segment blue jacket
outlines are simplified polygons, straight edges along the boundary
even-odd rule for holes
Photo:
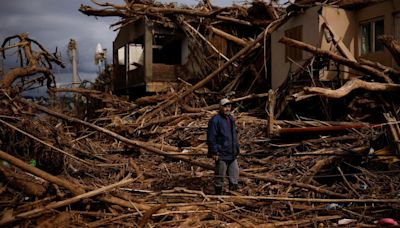
[[[207,138],[208,150],[208,156],[210,157],[214,155],[218,155],[221,160],[234,160],[239,153],[239,145],[237,137],[236,126],[235,121],[232,116],[225,117],[219,113],[211,118],[208,124]],[[229,125],[228,120],[230,123]]]

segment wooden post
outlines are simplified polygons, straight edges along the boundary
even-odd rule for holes
[[[275,106],[276,102],[276,97],[275,93],[271,88],[268,93],[269,94],[268,97],[268,130],[267,135],[270,139],[274,134],[274,132],[273,128],[275,120],[274,113]]]
[[[152,26],[148,20],[145,20],[144,27],[145,25],[144,44],[144,65],[145,83],[151,82],[153,78],[153,72],[152,68],[153,64],[153,35],[151,30]],[[127,46],[129,52],[129,45],[128,47]],[[128,65],[129,63],[129,58],[128,60]]]

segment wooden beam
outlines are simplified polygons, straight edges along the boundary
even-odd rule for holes
[[[242,39],[232,35],[226,32],[211,26],[208,26],[209,31],[210,30],[217,35],[221,37],[231,41],[235,43],[244,47],[248,45],[248,44],[249,43]]]

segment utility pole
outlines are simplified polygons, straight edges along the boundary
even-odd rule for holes
[[[76,56],[77,44],[75,40],[74,39],[70,39],[70,41],[68,45],[69,52],[70,54],[70,58],[72,66],[72,88],[77,87],[78,81],[77,65]]]
[[[72,67],[72,83],[71,88],[76,88],[78,84],[78,80],[77,63],[77,54],[76,56],[77,45],[76,41],[74,39],[70,39],[70,41],[68,45],[69,54]],[[78,102],[78,98],[77,94],[74,94],[73,97],[73,111],[78,114],[79,114]]]

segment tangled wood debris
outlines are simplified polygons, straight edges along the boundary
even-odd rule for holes
[[[303,0],[284,8],[256,0],[249,6],[216,7],[206,0],[194,8],[150,1],[125,1],[124,6],[93,1],[100,9],[82,5],[80,11],[89,16],[117,16],[122,19],[114,25],[118,28],[141,18],[169,27],[178,25],[187,35],[200,69],[198,75],[190,81],[183,80],[167,92],[145,96],[132,101],[112,94],[107,88],[112,80],[107,68],[92,88],[56,88],[51,63],[63,66],[56,54],[50,54],[42,45],[23,34],[7,38],[0,49],[3,54],[11,49],[17,50],[22,64],[0,77],[0,226],[81,227],[125,226],[131,227],[326,227],[347,223],[355,227],[374,227],[380,218],[391,217],[399,219],[400,205],[399,194],[400,182],[398,171],[400,147],[399,102],[393,95],[399,91],[399,70],[372,61],[352,58],[341,51],[327,51],[284,36],[279,42],[313,53],[313,57],[307,61],[276,90],[271,90],[267,79],[270,54],[270,35],[291,16],[290,11],[314,5],[317,1]],[[239,191],[227,191],[225,195],[213,195],[213,166],[211,158],[207,158],[206,131],[208,121],[218,110],[218,100],[227,95],[236,104],[233,111],[237,122],[241,151],[239,162],[241,168]],[[310,69],[329,59],[359,72],[359,77],[327,83],[320,80]],[[49,100],[46,104],[24,98],[21,93],[45,81],[48,88]],[[399,65],[399,43],[386,35],[382,40]],[[227,50],[222,53],[214,43],[213,34],[225,40]],[[341,1],[339,6],[348,7],[377,1]],[[74,94],[66,103],[60,94]],[[338,1],[324,1],[324,4],[336,4]],[[32,49],[34,43],[40,50]]]

